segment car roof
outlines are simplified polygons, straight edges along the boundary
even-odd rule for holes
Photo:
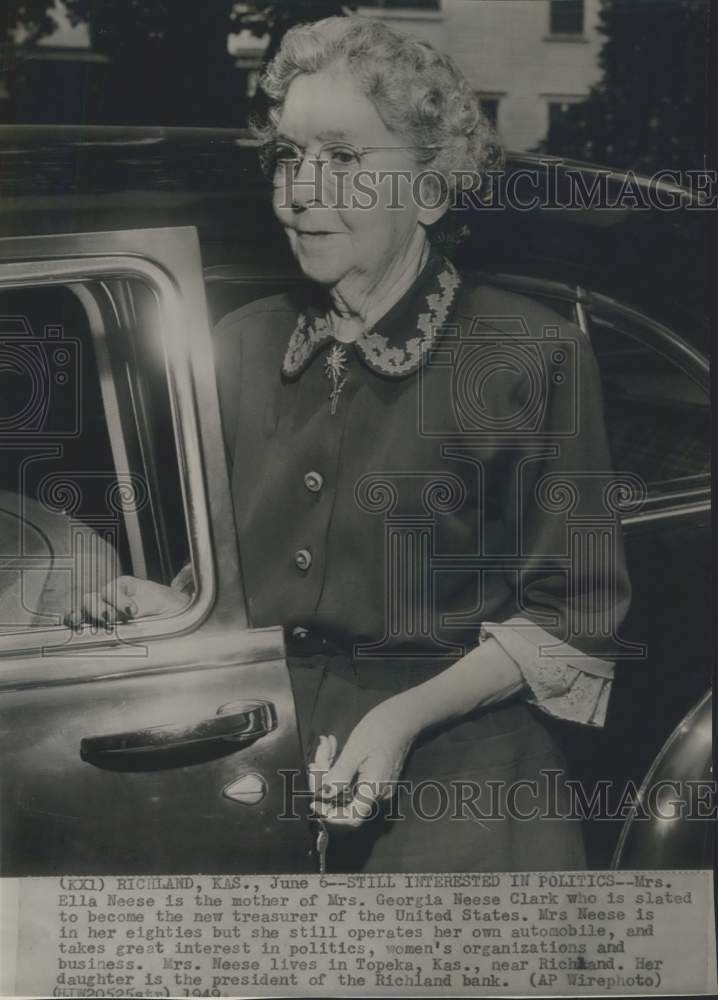
[[[206,266],[238,264],[259,273],[266,267],[292,269],[293,263],[281,230],[273,219],[269,186],[260,172],[255,140],[247,129],[169,127],[0,125],[0,237],[189,225],[197,226]],[[513,273],[588,287],[628,302],[707,346],[706,323],[709,279],[706,249],[708,212],[702,211],[699,197],[679,184],[594,164],[529,153],[510,153],[496,189],[508,178],[524,182],[538,204],[522,209],[514,207],[470,202],[455,212],[457,223],[469,222],[470,236],[454,251],[459,263],[472,269]],[[585,196],[595,184],[602,184],[602,204],[591,204]],[[667,211],[655,204],[660,197],[676,206]],[[571,201],[578,187],[584,194],[583,205]]]

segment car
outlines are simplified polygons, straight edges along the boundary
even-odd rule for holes
[[[682,869],[695,867],[698,861],[706,870],[712,867],[715,814],[715,785],[713,777],[712,701],[711,692],[706,693],[671,734],[646,774],[636,797],[637,813],[628,817],[621,831],[612,860],[612,867],[624,869]],[[675,791],[689,788],[689,794],[683,799]],[[690,822],[684,821],[685,811],[690,811]],[[660,801],[657,789],[667,792]]]
[[[300,280],[295,263],[273,218],[253,139],[241,130],[2,126],[0,130],[0,433],[3,455],[0,485],[0,636],[1,870],[3,874],[316,872],[283,629],[251,627],[234,529],[212,354],[212,326],[227,311]],[[572,205],[561,199],[577,175],[587,185],[604,178],[609,196],[625,189],[627,174],[522,154],[509,158],[506,176],[523,179],[538,196],[528,207],[473,205],[456,219],[473,225],[455,251],[458,264],[502,286],[542,299],[592,341],[603,383],[605,415],[615,468],[625,483],[620,518],[634,591],[607,721],[602,731],[555,723],[575,778],[589,789],[604,781],[612,808],[642,784],[670,733],[709,689],[709,427],[706,220],[699,197],[672,184],[660,189],[675,202],[671,210],[612,197],[611,205]],[[73,629],[62,622],[69,597],[124,572],[168,583],[190,562],[195,585],[192,602],[176,615]],[[617,808],[613,819],[585,822],[589,865],[607,868],[617,847],[626,815]],[[710,844],[704,837],[680,866],[705,867]],[[640,192],[651,191],[648,179],[633,178]]]

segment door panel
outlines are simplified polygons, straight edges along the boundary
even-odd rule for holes
[[[188,609],[173,617],[140,618],[107,631],[84,625],[77,634],[47,616],[32,627],[0,631],[0,852],[3,874],[312,871],[309,827],[304,819],[282,819],[286,799],[280,771],[292,771],[302,762],[281,629],[248,630],[239,566],[198,245],[194,229],[170,229],[0,240],[0,294],[13,289],[79,288],[91,336],[77,348],[122,361],[98,367],[113,443],[137,439],[140,408],[123,404],[134,399],[127,373],[138,353],[127,348],[122,310],[108,309],[106,323],[97,288],[110,296],[122,281],[142,282],[158,305],[156,356],[166,368],[170,443],[174,432],[181,497],[174,495],[186,526],[195,593]],[[0,447],[23,453],[49,445],[62,462],[69,437],[49,420],[24,425],[5,420],[0,427]],[[42,510],[59,529],[47,533],[43,560],[56,566],[73,555],[60,550],[64,528],[73,539],[73,512]],[[129,744],[178,737],[183,731],[192,738],[183,747],[140,753]],[[94,468],[92,453],[80,469],[77,445],[62,472],[81,485]],[[113,755],[81,754],[84,739],[117,737]],[[113,444],[111,464],[102,475],[140,474],[143,468],[119,468],[130,450]],[[10,553],[17,584],[36,566],[18,546]],[[21,346],[34,357],[57,347],[30,332]],[[269,731],[249,740],[233,728],[251,717]],[[227,739],[214,738],[219,711],[234,717]],[[42,493],[17,509],[41,511]],[[16,335],[2,346],[21,355]],[[25,496],[19,480],[4,486]],[[145,468],[145,481],[151,495],[154,479]],[[77,369],[87,379],[93,365]],[[134,449],[139,463],[148,450]],[[141,530],[142,519],[135,518],[133,530]]]
[[[712,552],[707,512],[628,524],[625,534],[627,565],[633,593],[631,607],[619,633],[625,640],[645,645],[645,658],[618,662],[605,729],[595,734],[578,734],[574,739],[580,777],[590,789],[600,780],[611,781],[608,796],[609,809],[618,810],[629,781],[637,791],[665,740],[681,719],[712,685],[712,664],[709,635],[711,616],[710,562]],[[617,814],[615,819],[587,824],[586,833],[589,866],[607,867],[623,826],[623,817]],[[697,855],[692,861],[698,865],[702,859]]]
[[[617,672],[611,718],[611,723],[632,766],[632,776],[642,779],[668,735],[711,685],[712,661],[710,646],[711,600],[711,554],[709,513],[703,512],[631,524],[626,527],[626,552],[633,593],[632,604],[622,632],[630,639],[646,646],[646,660],[622,664]]]
[[[218,665],[207,664],[215,657],[211,643],[186,641],[196,657],[202,652],[204,662],[189,669],[151,673],[152,656],[144,669],[127,676],[2,693],[3,824],[2,865],[4,873],[33,875],[61,873],[168,873],[306,871],[311,862],[306,821],[279,818],[284,809],[284,787],[276,765],[295,766],[300,757],[293,723],[294,706],[282,658],[245,664],[228,655],[224,636]],[[271,706],[277,728],[244,748],[229,741],[211,748],[191,747],[181,760],[162,759],[162,755],[127,755],[100,766],[80,759],[80,745],[88,737],[131,732],[170,723],[196,723],[214,718],[219,708],[229,703],[252,704],[260,697]],[[266,785],[266,795],[254,804],[234,801],[222,795],[227,785],[249,772]],[[281,655],[281,633],[277,632],[274,641]]]
[[[642,478],[646,495],[639,509],[625,517],[623,527],[628,572],[632,590],[631,606],[618,634],[627,642],[644,647],[645,656],[618,660],[605,728],[598,734],[578,734],[574,739],[580,776],[590,788],[600,780],[610,780],[609,807],[616,810],[630,781],[637,790],[669,734],[712,684],[711,623],[710,467],[710,404],[706,359],[671,330],[629,308],[592,294],[587,320],[603,383],[606,423],[615,467]],[[607,867],[622,826],[622,818],[587,825],[589,865]]]

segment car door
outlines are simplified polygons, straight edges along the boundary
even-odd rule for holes
[[[225,872],[277,872],[314,870],[301,778],[298,735],[281,628],[248,629],[222,438],[198,242],[194,228],[180,228],[0,239],[0,445],[3,455],[0,488],[0,804],[2,874]],[[177,613],[132,619],[107,627],[65,624],[65,614],[83,592],[98,591],[119,573],[185,587],[190,603]]]
[[[626,552],[633,593],[630,611],[622,630],[625,639],[645,647],[645,656],[619,662],[609,720],[611,742],[604,759],[613,769],[618,786],[628,778],[640,783],[673,729],[710,687],[712,674],[710,643],[711,602],[710,485],[711,418],[707,360],[694,345],[674,331],[639,311],[593,292],[585,302],[585,316],[602,376],[605,414],[615,468],[620,472],[630,472],[642,481],[643,501],[622,518]]]

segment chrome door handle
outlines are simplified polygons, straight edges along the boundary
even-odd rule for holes
[[[106,764],[115,759],[180,751],[190,751],[194,748],[203,751],[215,746],[226,751],[233,749],[232,743],[237,750],[276,729],[276,713],[273,704],[268,702],[234,702],[219,708],[216,717],[192,723],[171,723],[129,732],[82,738],[80,748],[81,760],[95,764]]]

